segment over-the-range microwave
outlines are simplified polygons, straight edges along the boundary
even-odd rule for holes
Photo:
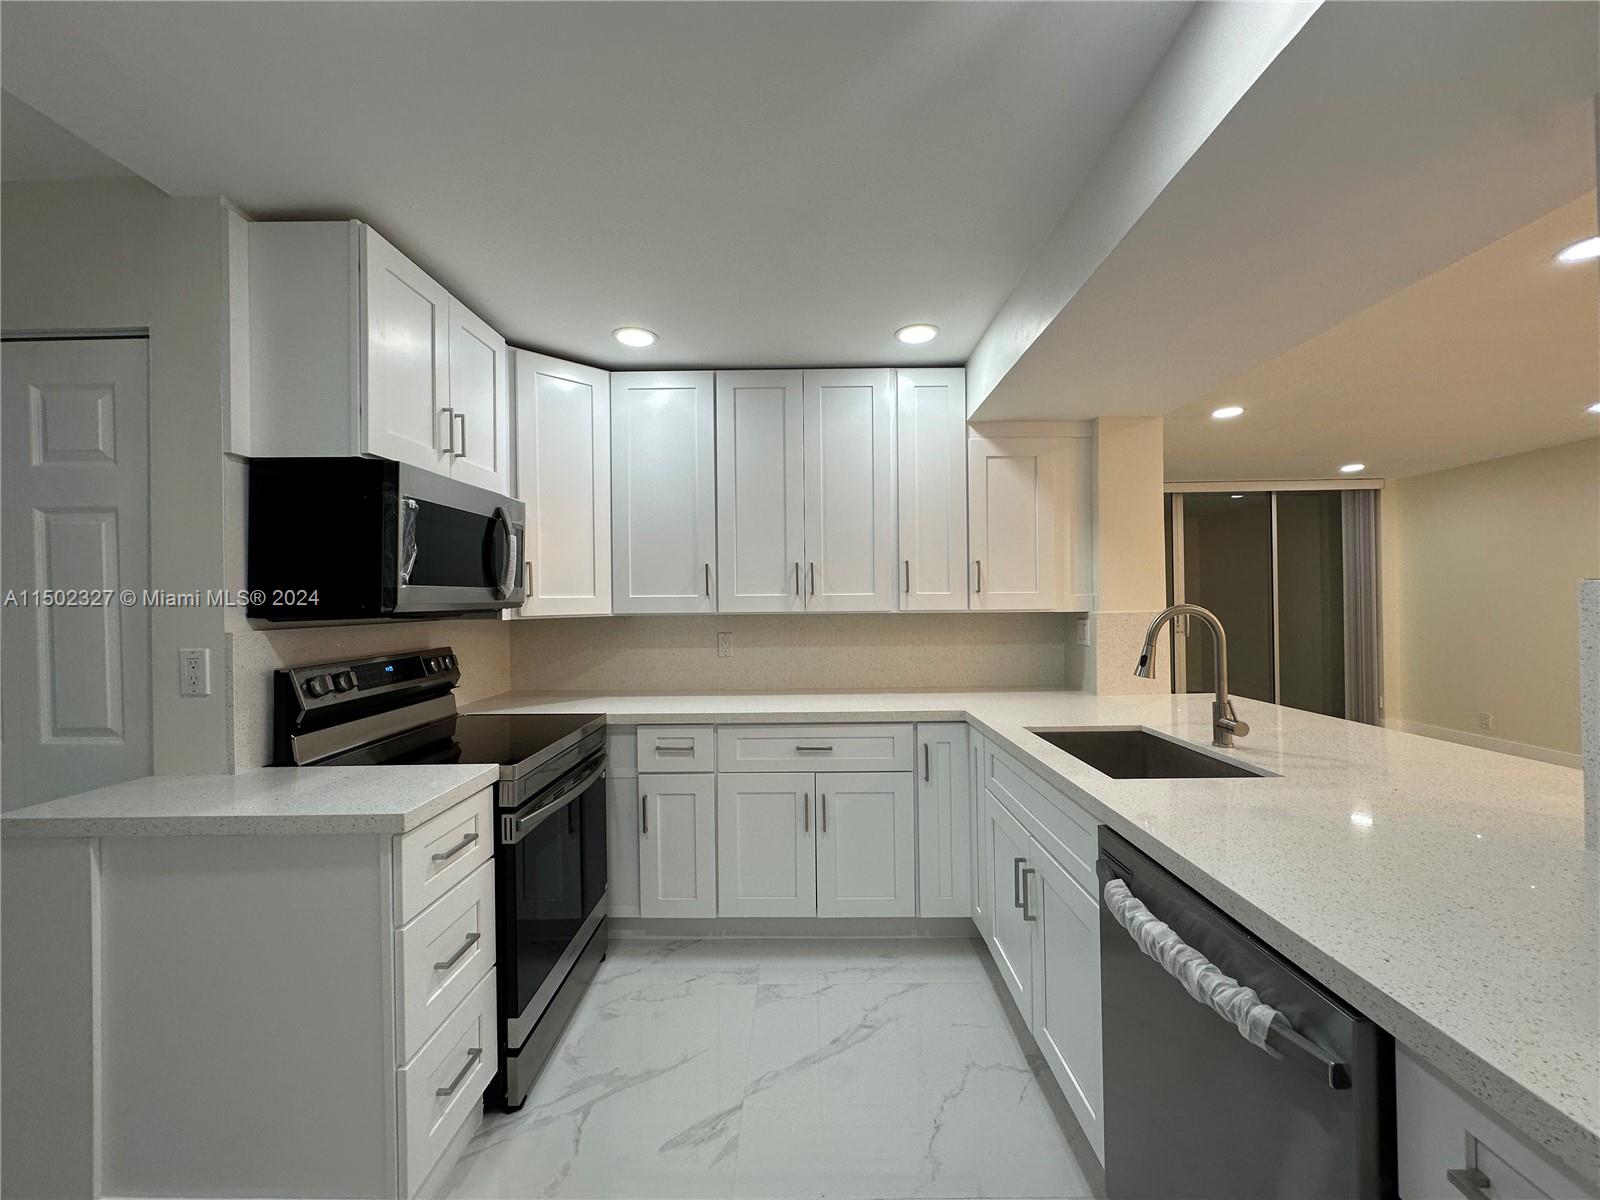
[[[274,621],[308,623],[465,614],[520,606],[525,597],[523,558],[525,507],[519,500],[401,463],[368,457],[306,458],[251,459],[248,469],[247,617]]]

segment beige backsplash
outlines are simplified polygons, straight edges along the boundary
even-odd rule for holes
[[[509,687],[507,623],[495,619],[466,620],[424,621],[296,629],[236,630],[229,634],[231,669],[228,676],[233,686],[231,721],[234,769],[266,765],[271,759],[272,718],[272,672],[278,668],[344,658],[447,646],[452,648],[461,663],[461,679],[456,695],[463,704],[505,691]]]
[[[896,689],[1067,685],[1067,644],[1075,618],[1066,614],[964,613],[948,614],[858,614],[641,616],[519,621],[511,624],[510,683],[514,690],[640,692]],[[732,656],[720,659],[715,650],[719,631],[732,634]]]

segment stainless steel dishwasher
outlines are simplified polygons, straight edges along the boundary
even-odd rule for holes
[[[1294,1200],[1388,1198],[1396,1196],[1393,1106],[1393,1044],[1386,1033],[1317,984],[1126,840],[1102,825],[1099,863],[1106,1190],[1112,1200],[1290,1198]],[[1162,964],[1146,954],[1106,900],[1107,884],[1115,880],[1190,947],[1279,1012],[1266,1029],[1264,1047],[1246,1039],[1228,1019],[1193,997]]]

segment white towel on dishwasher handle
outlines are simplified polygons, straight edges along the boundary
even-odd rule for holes
[[[1279,1014],[1275,1008],[1261,1001],[1257,993],[1224,973],[1197,950],[1185,943],[1172,928],[1157,918],[1128,888],[1121,879],[1110,879],[1102,890],[1107,909],[1128,932],[1141,951],[1179,981],[1192,998],[1206,1005],[1235,1026],[1244,1038],[1265,1050],[1267,1029]]]

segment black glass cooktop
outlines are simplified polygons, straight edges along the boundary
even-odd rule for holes
[[[603,746],[604,718],[598,714],[459,714],[325,760],[325,765],[457,763],[499,765],[502,780],[518,780],[517,799],[577,765],[582,758]]]
[[[461,749],[458,761],[465,763],[485,763],[514,766],[536,757],[602,718],[596,714],[465,714],[456,716],[454,739]]]

